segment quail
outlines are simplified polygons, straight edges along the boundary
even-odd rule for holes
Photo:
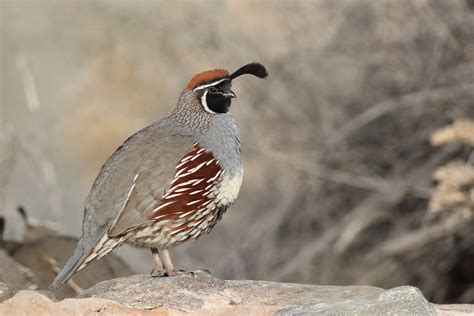
[[[50,290],[57,288],[94,260],[102,257],[123,243],[144,248],[150,248],[156,263],[156,271],[171,276],[176,274],[168,249],[186,241],[196,239],[213,228],[237,197],[242,182],[243,166],[241,155],[239,130],[235,120],[228,110],[235,95],[231,88],[232,80],[244,74],[250,74],[260,78],[266,78],[268,74],[264,66],[259,63],[249,63],[231,74],[223,69],[210,70],[195,75],[180,95],[176,106],[171,115],[140,130],[127,139],[108,159],[102,167],[85,201],[82,234],[72,255],[50,286]]]

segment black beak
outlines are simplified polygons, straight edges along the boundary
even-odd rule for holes
[[[236,98],[236,96],[234,92],[233,91],[229,91],[229,93],[226,93],[222,95],[225,96],[227,98]]]

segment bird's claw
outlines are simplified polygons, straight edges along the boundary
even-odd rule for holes
[[[153,277],[173,277],[183,275],[188,275],[194,277],[195,277],[199,274],[204,274],[211,275],[210,271],[206,269],[201,269],[192,271],[178,270],[169,271],[163,270],[154,269],[151,273],[152,278]]]
[[[151,271],[151,276],[154,277],[163,277],[167,276],[167,272],[165,270],[157,269],[156,268]]]

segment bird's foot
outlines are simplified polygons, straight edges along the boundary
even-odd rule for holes
[[[209,270],[205,269],[200,269],[196,270],[189,272],[194,276],[200,274],[204,274],[211,275],[211,272]]]
[[[210,271],[206,269],[201,269],[192,271],[178,270],[167,271],[163,269],[154,269],[151,274],[152,277],[171,277],[183,275],[188,275],[194,277],[195,277],[200,274],[204,274],[211,275]]]
[[[179,273],[182,275],[186,275],[190,276],[194,278],[198,277],[200,275],[211,275],[210,271],[206,269],[197,269],[199,270],[189,271],[182,271],[182,269]]]
[[[156,268],[152,270],[151,275],[153,277],[164,277],[168,276],[166,270],[162,269],[158,269]]]
[[[190,273],[183,270],[174,270],[168,271],[164,269],[159,269],[155,268],[151,273],[151,276],[154,277],[172,277],[180,275],[184,275]]]

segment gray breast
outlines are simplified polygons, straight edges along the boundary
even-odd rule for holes
[[[216,159],[218,159],[222,168],[226,169],[226,174],[231,177],[238,174],[242,174],[243,166],[240,147],[240,132],[233,116],[229,113],[215,115],[209,126],[204,133],[198,136],[198,142],[204,147],[213,153]]]

